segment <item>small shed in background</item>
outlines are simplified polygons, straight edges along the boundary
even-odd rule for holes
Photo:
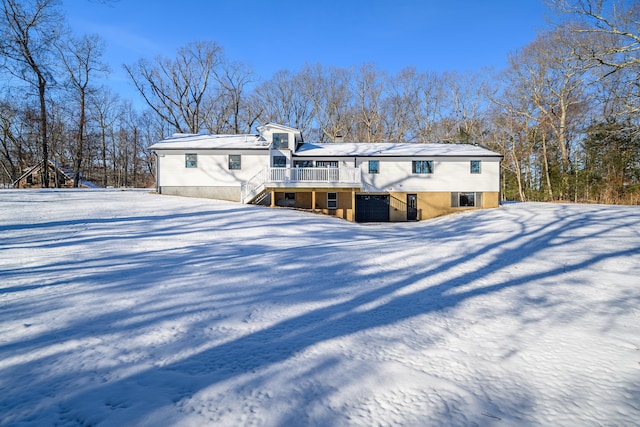
[[[43,169],[44,161],[41,162],[27,169],[17,180],[13,182],[13,188],[42,188],[44,174]],[[60,167],[50,160],[47,162],[49,169],[49,188],[72,188],[74,182],[72,176],[73,174]]]

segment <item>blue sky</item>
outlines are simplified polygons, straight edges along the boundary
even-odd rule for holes
[[[298,71],[306,64],[347,67],[373,62],[381,69],[393,74],[407,66],[414,66],[421,71],[476,71],[486,67],[500,69],[506,66],[508,54],[532,41],[545,24],[546,9],[543,0],[320,0],[313,1],[203,0],[121,0],[108,6],[94,1],[65,0],[68,22],[76,33],[97,33],[105,40],[107,49],[105,59],[112,68],[111,86],[122,95],[132,90],[121,67],[123,63],[130,64],[143,57],[150,58],[159,55],[172,58],[177,48],[193,40],[214,40],[223,47],[227,58],[246,63],[252,68],[258,80],[267,80],[278,70]]]

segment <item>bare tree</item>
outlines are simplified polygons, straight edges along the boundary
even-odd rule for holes
[[[554,194],[551,179],[546,138],[536,138],[536,134],[545,134],[540,129],[540,119],[534,98],[534,89],[540,91],[540,78],[535,83],[530,75],[537,76],[535,60],[521,51],[510,56],[510,67],[501,74],[503,93],[498,96],[492,96],[491,100],[501,108],[497,117],[506,116],[520,123],[527,138],[519,141],[514,139],[509,151],[505,150],[501,151],[506,155],[507,159],[511,158],[515,164],[521,163],[530,163],[533,156],[531,151],[523,153],[518,147],[523,145],[522,141],[532,140],[539,141],[541,148],[542,168],[544,176],[544,182],[549,199],[553,199]],[[525,198],[523,192],[519,189],[521,200]],[[536,170],[530,165],[525,171]],[[526,60],[532,60],[530,64],[525,63]],[[497,125],[501,125],[499,118]]]
[[[541,34],[535,41],[510,58],[511,85],[519,88],[520,94],[527,97],[535,108],[534,114],[528,116],[531,120],[535,120],[540,129],[542,152],[550,197],[554,197],[551,186],[548,144],[552,142],[560,153],[560,168],[558,172],[560,177],[560,197],[567,198],[568,182],[570,171],[570,157],[571,124],[576,126],[586,100],[585,85],[586,69],[571,53],[565,38],[566,34],[561,27],[552,31]],[[550,129],[553,139],[549,141],[545,128]],[[531,113],[521,111],[522,115]]]
[[[418,94],[419,90],[414,79],[416,72],[415,68],[403,69],[398,75],[389,77],[387,86],[386,95],[381,101],[381,108],[382,110],[381,119],[383,123],[385,141],[405,141],[410,139],[409,134],[412,124],[411,112],[418,110]]]
[[[47,111],[47,90],[53,83],[53,77],[50,72],[53,51],[51,47],[55,45],[60,33],[62,18],[58,8],[59,2],[55,0],[3,0],[0,12],[0,57],[4,66],[10,73],[26,82],[37,90],[39,103],[40,138],[42,154],[42,160],[46,166],[49,159],[49,153]],[[44,166],[42,184],[46,189],[49,185],[49,169]]]
[[[612,88],[610,81],[614,79],[617,95],[615,99],[617,105],[623,108],[616,108],[616,120],[620,123],[626,122],[629,116],[637,116],[640,109],[640,1],[604,0],[548,0],[552,9],[562,14],[561,16],[565,21],[564,25],[573,36],[571,43],[573,55],[591,70],[591,81],[598,85],[607,85]],[[638,133],[637,127],[632,126],[628,129],[634,133]]]
[[[632,67],[637,69],[640,65],[640,1],[608,0],[548,0],[548,4],[554,9],[568,15],[572,20],[569,25],[570,30],[579,34],[586,34],[592,37],[580,37],[575,47],[577,53],[582,59],[594,61],[598,64],[608,67],[611,73],[621,69]]]
[[[204,41],[190,43],[178,50],[175,60],[158,57],[152,62],[142,59],[133,65],[124,65],[124,68],[131,78],[135,86],[151,109],[179,132],[187,132],[196,133],[203,127],[207,113],[203,107],[212,105],[206,102],[215,79],[215,74],[222,61],[221,55],[222,49],[214,42]]]
[[[103,88],[89,95],[89,111],[98,128],[100,153],[99,157],[101,165],[102,186],[106,188],[109,184],[109,164],[108,149],[114,134],[114,127],[120,115],[120,100],[118,96],[112,93],[107,88]]]
[[[350,109],[351,103],[349,86],[351,75],[349,70],[342,68],[324,68],[318,64],[314,66],[307,66],[301,73],[303,78],[305,95],[311,100],[313,107],[315,120],[318,127],[318,139],[322,142],[334,142],[342,137],[350,137],[352,129],[352,119]]]
[[[219,70],[214,70],[215,76],[220,88],[218,99],[218,106],[221,110],[221,116],[225,118],[225,127],[228,132],[235,134],[250,132],[251,126],[255,120],[254,114],[249,114],[250,117],[245,117],[247,123],[241,123],[241,118],[243,113],[248,114],[249,110],[241,111],[248,107],[246,96],[247,87],[252,81],[252,73],[244,63],[236,62],[222,65]]]
[[[415,128],[415,140],[422,143],[431,143],[440,141],[442,138],[437,129],[437,126],[442,117],[445,94],[443,78],[439,74],[423,72],[419,74],[413,67],[402,71],[396,78],[403,82],[405,89],[403,98],[406,99],[408,109],[408,117],[406,118],[411,126]]]
[[[445,142],[464,143],[482,143],[484,114],[486,109],[487,91],[487,86],[482,76],[487,73],[469,73],[465,74],[455,73],[445,73],[442,77],[442,89],[444,93],[440,108],[440,139]]]
[[[149,110],[146,110],[140,115],[138,120],[142,147],[141,148],[141,162],[143,166],[143,170],[142,173],[147,177],[155,178],[156,171],[155,166],[156,159],[153,153],[147,148],[154,143],[162,139],[166,133],[164,128],[166,124],[158,118],[159,117]],[[142,182],[146,186],[153,185],[153,181],[149,182]]]
[[[3,166],[0,172],[10,183],[17,179],[21,170],[19,157],[22,145],[20,142],[20,137],[16,131],[16,126],[18,122],[19,111],[8,102],[0,101],[0,155],[1,153],[0,164]]]
[[[503,176],[501,180],[503,186],[502,195],[510,198],[515,198],[515,192],[520,202],[529,200],[527,193],[536,184],[532,182],[532,172],[534,168],[531,163],[534,156],[536,129],[533,122],[534,108],[526,95],[518,94],[518,88],[507,86],[499,98],[493,97],[495,104],[490,113],[490,117],[493,124],[492,139],[489,146],[502,153],[504,157],[502,164]],[[546,173],[548,189],[551,190],[550,175]],[[513,192],[512,183],[514,177],[517,191]]]
[[[75,148],[73,156],[74,182],[74,187],[79,187],[82,165],[85,154],[85,136],[87,117],[87,97],[95,91],[90,87],[90,82],[96,74],[103,74],[107,72],[107,67],[101,61],[104,45],[97,35],[86,35],[80,38],[70,38],[58,46],[62,63],[67,73],[69,82],[75,93],[74,97],[77,103],[78,114],[77,121],[77,130],[75,134]]]
[[[354,111],[354,136],[358,141],[367,142],[382,142],[384,139],[384,133],[382,103],[386,84],[386,75],[380,71],[372,64],[365,64],[357,69],[353,77],[353,98],[355,102]]]
[[[278,123],[299,129],[304,135],[310,130],[313,117],[313,109],[311,101],[305,93],[304,88],[303,76],[300,74],[294,74],[289,71],[284,70],[275,73],[271,79],[266,81],[256,88],[255,93],[257,97],[257,101],[263,106],[264,110],[261,117],[264,122],[269,122]]]

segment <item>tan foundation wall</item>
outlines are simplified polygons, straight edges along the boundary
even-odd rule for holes
[[[483,208],[495,208],[499,207],[499,193],[497,192],[484,192],[483,195]]]
[[[354,194],[351,189],[329,190],[315,191],[315,212],[323,213],[350,221],[355,221],[355,217],[353,201]],[[423,192],[421,193],[408,193],[417,195],[418,220],[429,219],[469,209],[481,209],[477,207],[451,207],[451,192]],[[289,191],[279,189],[275,194],[275,205],[292,207],[312,210],[312,192],[305,190],[301,192],[297,189]],[[393,201],[390,210],[390,222],[397,222],[406,221],[406,205],[407,193],[389,192],[390,196],[405,204],[403,209],[395,207]],[[482,208],[495,208],[499,206],[499,192],[482,192]],[[338,192],[338,209],[327,209],[327,192]],[[284,198],[284,192],[296,192],[296,198],[295,203],[287,204]]]
[[[447,192],[424,192],[420,193],[408,193],[417,195],[418,220],[422,220],[442,216],[463,210],[476,209],[481,209],[477,207],[451,207],[451,193]],[[499,192],[482,192],[482,208],[495,208],[499,206]],[[396,211],[392,208],[390,215],[390,221],[406,221],[406,212]],[[407,193],[401,193],[391,192],[391,196],[406,203],[406,197]]]
[[[417,198],[418,220],[432,218],[450,213],[451,209],[450,193],[431,192],[427,193],[407,193],[391,192],[389,196],[405,203],[405,210],[397,210],[392,207],[390,214],[390,220],[393,222],[402,221],[406,221],[406,206],[407,194],[416,194]]]
[[[282,206],[287,205],[285,199],[285,193],[292,192],[296,193],[296,199],[294,204],[288,205],[291,207],[313,210],[316,212],[338,217],[350,221],[355,221],[353,202],[353,189],[323,189],[315,192],[315,209],[312,205],[313,196],[311,191],[297,189],[290,191],[285,191],[289,189],[279,189],[275,194],[275,205]],[[333,192],[338,193],[338,200],[337,209],[327,209],[327,192]]]

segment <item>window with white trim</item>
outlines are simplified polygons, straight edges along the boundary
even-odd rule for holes
[[[412,161],[412,173],[417,174],[432,174],[433,172],[433,161],[431,160],[421,160],[417,161]]]
[[[316,167],[338,168],[338,161],[316,161]]]
[[[240,170],[241,168],[241,155],[229,155],[229,170]]]
[[[379,174],[379,160],[369,160],[368,163],[368,172],[371,174]]]
[[[310,168],[314,166],[312,160],[295,160],[294,163],[294,167],[306,168]]]
[[[480,174],[481,172],[481,161],[479,160],[471,160],[470,163],[470,173],[473,174]]]
[[[274,133],[273,136],[273,141],[272,148],[277,149],[287,149],[289,148],[288,143],[288,134],[286,133]]]
[[[286,157],[284,156],[273,156],[273,167],[279,167],[283,168],[286,167]]]
[[[197,168],[197,154],[195,153],[186,153],[185,156],[185,168]]]

